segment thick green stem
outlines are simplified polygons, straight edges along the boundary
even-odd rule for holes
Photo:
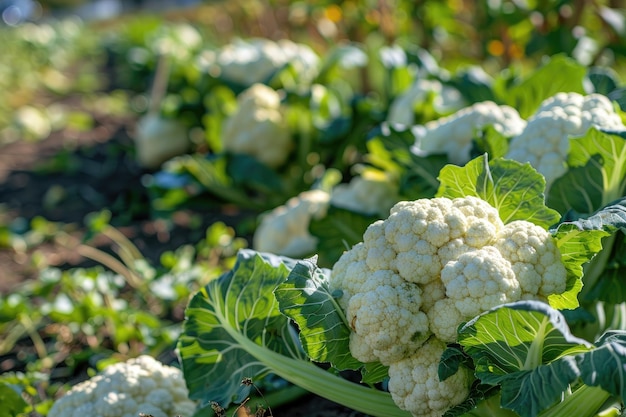
[[[389,393],[381,391],[354,383],[326,371],[310,362],[285,356],[257,344],[237,331],[231,331],[231,336],[250,354],[267,366],[273,373],[298,386],[310,392],[359,412],[365,413],[374,417],[411,417],[410,413],[402,410],[394,403]]]
[[[573,416],[582,417],[595,417],[601,410],[602,405],[610,398],[610,394],[599,387],[583,385],[572,394],[567,397],[561,402],[540,414],[539,417],[569,417]]]

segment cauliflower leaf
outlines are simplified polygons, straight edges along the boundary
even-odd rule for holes
[[[529,165],[501,158],[488,160],[487,154],[469,161],[464,167],[452,165],[445,166],[439,173],[441,184],[436,196],[452,198],[470,196],[478,197],[486,201],[497,209],[502,221],[506,224],[516,220],[526,220],[542,227],[547,228],[557,223],[560,217],[559,213],[545,205],[545,178]]]

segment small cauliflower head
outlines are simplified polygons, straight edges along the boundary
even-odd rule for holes
[[[444,381],[440,381],[438,374],[438,365],[442,354],[446,347],[445,343],[435,338],[431,338],[410,356],[390,365],[388,389],[395,403],[402,409],[408,411],[415,417],[441,417],[448,409],[461,403],[469,395],[471,383],[473,379],[471,373],[468,369],[461,367],[458,372]]]
[[[526,122],[513,107],[505,105],[499,105],[490,101],[484,101],[464,108],[451,115],[429,122],[424,125],[417,126],[414,130],[416,138],[416,147],[422,154],[445,153],[452,164],[462,165],[470,161],[470,154],[473,140],[477,132],[491,125],[498,132],[506,137],[513,137],[521,133],[526,126]]]
[[[332,189],[331,204],[338,207],[369,215],[376,215],[387,216],[391,207],[398,201],[398,186],[386,175],[378,175],[366,171],[362,175],[352,178],[350,182],[346,184],[338,184]]]
[[[274,73],[289,63],[293,66],[301,82],[308,83],[312,81],[319,71],[320,60],[318,55],[308,46],[285,39],[276,42],[268,39],[254,38],[247,40],[239,39],[221,49],[217,54],[212,72],[216,72],[229,81],[245,86],[266,82]]]
[[[609,130],[622,130],[626,129],[608,97],[598,94],[583,95],[576,93],[558,93],[543,101],[539,108],[529,120],[524,130],[512,138],[506,158],[529,163],[544,176],[548,187],[567,171],[566,162],[570,147],[570,139],[585,134],[590,127],[595,127]]]
[[[224,150],[228,152],[250,155],[271,168],[277,168],[284,164],[287,160],[294,144],[281,107],[281,99],[279,93],[270,87],[262,84],[255,84],[240,94],[237,99],[238,107],[236,111],[225,120],[221,134]]]
[[[436,80],[418,79],[407,91],[400,95],[391,103],[387,117],[388,123],[410,126],[414,124],[416,107],[432,101],[433,110],[439,115],[449,114],[458,111],[466,105],[459,91],[453,87],[443,85],[440,81]]]
[[[164,365],[150,356],[143,356],[109,366],[101,373],[75,386],[54,403],[48,414],[49,417],[82,417],[86,416],[115,417],[136,417],[141,413],[159,417],[170,417],[176,415],[191,417],[195,412],[196,404],[188,398],[188,391],[181,371],[175,367]]]
[[[404,358],[408,352],[414,352],[431,333],[444,342],[455,342],[458,326],[482,312],[501,304],[526,299],[546,299],[549,295],[565,292],[567,275],[558,249],[548,231],[527,221],[515,221],[505,225],[500,218],[497,210],[482,199],[469,196],[452,199],[442,197],[399,202],[390,211],[389,218],[372,223],[364,233],[363,241],[344,253],[333,267],[330,280],[331,291],[339,290],[342,295],[338,300],[352,328],[351,351],[356,358],[365,362],[376,360],[387,365]],[[428,319],[428,325],[424,323],[423,313]]]
[[[284,204],[263,215],[253,237],[253,247],[257,251],[292,257],[298,257],[309,255],[314,252],[317,245],[317,239],[309,233],[308,228],[312,219],[318,219],[325,216],[330,202],[330,196],[327,192],[320,190],[308,190],[290,199]]]

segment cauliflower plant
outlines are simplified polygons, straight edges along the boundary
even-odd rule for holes
[[[414,129],[416,137],[416,146],[419,151],[426,154],[439,153],[445,153],[452,164],[463,165],[469,161],[472,141],[475,137],[476,132],[492,125],[496,131],[506,137],[512,137],[521,133],[526,126],[526,122],[513,107],[505,105],[499,105],[490,101],[485,101],[466,107],[451,115],[418,126]]]
[[[367,214],[375,214],[387,216],[391,207],[398,201],[398,187],[389,176],[384,174],[380,175],[376,172],[372,171],[364,171],[362,175],[356,176],[348,183],[337,184],[332,191],[331,204],[337,207],[343,208],[357,212]]]
[[[309,233],[309,226],[312,219],[320,219],[325,217],[330,205],[369,215],[374,214],[385,216],[389,213],[389,209],[398,200],[396,187],[388,177],[366,174],[353,178],[349,183],[336,185],[331,193],[321,190],[313,190],[305,191],[287,201],[285,205],[280,206],[262,216],[253,238],[253,246],[255,250],[284,256],[295,257],[309,256],[316,251],[318,239]]]
[[[110,417],[137,417],[141,413],[155,417],[170,417],[174,416],[189,417],[195,413],[196,404],[188,398],[188,391],[181,371],[177,368],[164,365],[150,356],[144,355],[137,358],[109,366],[101,373],[75,386],[61,398],[56,401],[48,413],[48,417],[82,417],[87,416]]]
[[[463,375],[441,382],[437,378],[436,368],[443,344],[455,341],[458,326],[484,311],[504,303],[527,299],[546,300],[549,295],[563,293],[566,289],[566,270],[557,247],[549,232],[530,222],[518,220],[504,225],[497,210],[484,200],[470,196],[452,199],[442,197],[399,202],[391,210],[388,218],[371,224],[358,244],[344,254],[333,267],[330,280],[331,291],[340,291],[342,295],[338,300],[352,329],[350,337],[350,349],[353,356],[363,362],[379,361],[389,367],[389,389],[397,404],[417,416],[441,415],[442,411],[461,402],[468,394],[467,377]]]
[[[433,108],[436,113],[440,115],[452,113],[458,111],[466,105],[460,93],[456,88],[443,85],[439,80],[418,79],[407,91],[400,95],[391,103],[387,119],[388,123],[395,123],[410,126],[414,124],[416,106],[432,101]]]
[[[286,204],[278,207],[263,216],[260,223],[255,232],[253,239],[253,246],[257,251],[273,253],[279,255],[296,257],[310,254],[316,249],[317,239],[309,233],[308,228],[312,219],[324,217],[329,206],[330,194],[321,190],[309,190],[301,193],[297,196],[288,200]]]
[[[224,150],[253,156],[259,161],[272,168],[276,168],[284,164],[287,160],[294,144],[281,107],[281,100],[277,91],[263,84],[255,84],[240,94],[237,99],[238,107],[236,112],[226,119],[221,133]]]
[[[589,128],[594,127],[610,130],[622,130],[626,129],[619,114],[615,110],[610,100],[605,96],[598,94],[591,94],[586,96],[576,93],[559,93],[543,101],[539,108],[529,120],[527,126],[520,132],[512,138],[506,158],[512,159],[522,162],[528,162],[539,172],[545,176],[548,187],[559,177],[567,171],[566,162],[570,146],[570,138],[585,134]]]
[[[259,38],[255,38],[247,40],[238,40],[222,48],[217,54],[213,63],[215,67],[212,71],[217,71],[223,78],[247,87],[256,83],[267,82],[273,73],[289,63],[293,65],[301,81],[307,83],[311,82],[319,71],[320,60],[317,54],[307,45],[296,43],[286,39],[277,41]]]

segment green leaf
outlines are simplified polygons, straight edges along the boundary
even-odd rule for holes
[[[363,240],[363,235],[368,226],[380,218],[375,215],[369,215],[357,213],[350,210],[337,207],[331,205],[328,210],[327,215],[320,219],[314,219],[310,222],[309,229],[311,234],[319,239],[317,250],[320,265],[331,267],[335,263],[344,252]]]
[[[398,408],[389,393],[354,383],[311,363],[302,350],[293,325],[280,311],[274,292],[277,286],[285,281],[297,261],[268,254],[263,254],[249,250],[240,250],[236,263],[231,271],[212,281],[192,298],[186,310],[186,319],[177,347],[181,358],[183,371],[189,391],[190,398],[200,400],[200,408],[212,401],[218,401],[224,408],[237,397],[242,377],[259,378],[270,372],[308,391],[353,409],[377,417],[410,417],[409,413]]]
[[[388,125],[383,125],[373,132],[371,137],[367,142],[368,153],[367,158],[370,163],[390,173],[394,173],[399,179],[400,187],[399,192],[404,199],[411,200],[422,198],[429,198],[433,196],[439,186],[437,176],[442,167],[447,163],[447,157],[443,155],[432,155],[425,157],[415,154],[412,150],[415,140],[413,133],[407,129],[398,129]]]
[[[554,182],[550,189],[548,197],[548,205],[563,213],[569,210],[574,210],[580,213],[591,213],[621,197],[626,193],[626,141],[622,135],[626,135],[626,133],[606,132],[591,128],[585,135],[579,138],[570,139],[570,150],[568,160],[569,171]]]
[[[488,154],[492,159],[504,157],[508,149],[508,139],[501,133],[496,130],[493,125],[488,125],[483,129],[476,132],[472,145],[472,149],[470,154],[472,158],[478,157],[484,154]]]
[[[212,281],[192,298],[186,310],[187,317],[183,333],[179,339],[178,348],[182,358],[182,366],[191,398],[201,400],[204,405],[214,400],[226,408],[237,396],[241,381],[245,377],[254,378],[267,372],[268,367],[251,355],[237,338],[243,337],[253,343],[290,357],[299,357],[299,348],[294,340],[288,321],[279,311],[273,292],[277,285],[286,279],[293,264],[285,259],[267,254],[261,254],[243,249],[238,255],[236,263],[231,271]]]
[[[9,384],[0,381],[0,404],[3,404],[0,408],[0,417],[14,417],[26,411],[28,405],[16,390],[12,388]]]
[[[566,217],[564,221],[551,231],[556,241],[569,274],[579,278],[583,277],[583,265],[589,262],[584,272],[585,290],[581,297],[589,301],[590,293],[594,293],[600,300],[607,297],[604,292],[610,292],[614,295],[620,292],[620,288],[608,288],[602,277],[609,272],[609,264],[617,263],[614,267],[619,267],[621,260],[614,256],[619,255],[620,239],[616,248],[612,248],[618,236],[623,240],[623,233],[618,233],[619,230],[626,231],[626,197],[602,209],[591,216],[570,220]],[[568,216],[575,217],[579,214],[575,212],[569,212]]]
[[[626,363],[626,331],[607,331],[595,344],[597,348],[576,358],[581,372],[581,378],[586,385],[593,386],[599,386],[608,392],[624,400],[626,399],[626,370],[624,366]]]
[[[499,93],[499,98],[505,103],[517,109],[522,118],[529,118],[536,110],[542,101],[560,92],[574,92],[585,94],[584,82],[587,71],[585,66],[564,55],[555,55],[545,64],[537,69],[521,81]]]
[[[557,222],[560,216],[557,212],[547,207],[544,202],[545,178],[527,163],[523,164],[516,161],[498,158],[488,161],[487,154],[469,161],[464,167],[452,165],[445,166],[439,173],[439,179],[441,184],[437,193],[437,197],[455,198],[469,196],[476,196],[488,202],[497,209],[504,224],[517,220],[526,220],[545,228],[549,227]]]
[[[274,292],[281,312],[296,322],[300,330],[300,339],[303,349],[313,361],[329,363],[338,370],[355,369],[360,369],[364,365],[350,354],[349,345],[350,329],[341,309],[332,295],[328,285],[329,270],[319,269],[312,261],[302,261],[295,266],[284,283],[280,284]]]
[[[572,335],[562,314],[545,303],[534,301],[521,301],[497,307],[478,316],[463,326],[459,331],[459,343],[467,354],[474,360],[477,376],[483,383],[501,386],[501,406],[515,411],[523,417],[535,416],[541,411],[560,401],[562,395],[580,374],[572,356],[592,350],[592,345],[586,341]]]

